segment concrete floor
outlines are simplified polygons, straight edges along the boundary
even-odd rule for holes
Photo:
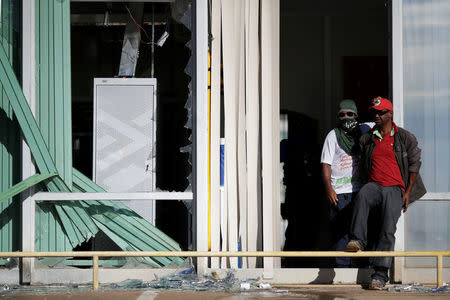
[[[288,300],[293,299],[316,300],[343,300],[347,299],[364,300],[398,299],[403,300],[442,300],[450,300],[450,294],[428,293],[423,293],[375,291],[370,291],[362,289],[358,287],[329,287],[325,288],[316,287],[312,288],[290,288],[286,293],[286,290],[278,290],[278,293],[271,291],[240,292],[236,293],[216,292],[195,292],[173,291],[100,291],[98,292],[86,291],[81,292],[72,290],[67,292],[63,292],[34,295],[32,287],[27,291],[19,293],[0,293],[0,299],[47,300],[98,300],[102,299],[113,300],[123,299],[138,300],[240,300],[273,299]]]

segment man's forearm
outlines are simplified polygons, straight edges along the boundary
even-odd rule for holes
[[[406,192],[410,193],[412,189],[413,185],[414,185],[418,175],[418,173],[412,172],[410,172],[409,175],[409,179],[407,187]]]
[[[324,183],[325,189],[328,190],[332,188],[331,183],[331,167],[329,164],[323,163],[322,164],[322,179]]]
[[[330,164],[322,163],[322,176],[324,183],[326,194],[326,196],[330,204],[336,206],[338,201],[338,197],[337,197],[336,193],[332,187],[331,182],[331,168]]]

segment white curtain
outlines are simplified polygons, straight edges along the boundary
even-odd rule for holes
[[[211,73],[211,251],[253,251],[260,250],[275,251],[279,245],[279,90],[279,0],[212,0],[211,15],[211,26],[213,38],[211,49],[212,64]],[[219,160],[218,147],[221,121],[224,127],[225,147],[225,182],[222,198],[219,191]],[[211,267],[238,268],[238,258],[222,259],[211,259]],[[256,258],[241,258],[240,263],[241,268],[255,268]],[[223,78],[223,114],[220,113],[220,84]],[[279,259],[265,260],[265,268],[276,266]],[[222,62],[223,77],[219,76]]]

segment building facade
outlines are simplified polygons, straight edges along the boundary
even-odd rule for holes
[[[330,2],[259,0],[238,1],[142,1],[126,6],[118,2],[71,1],[67,0],[3,1],[1,5],[2,35],[1,72],[1,193],[11,193],[1,203],[0,251],[61,251],[111,249],[124,250],[272,251],[289,250],[325,250],[326,230],[320,219],[320,182],[314,179],[314,142],[320,143],[324,133],[331,127],[337,101],[348,95],[362,99],[373,91],[355,89],[358,84],[373,83],[382,94],[393,101],[395,123],[415,133],[422,151],[422,174],[428,193],[401,216],[397,229],[396,250],[448,250],[450,241],[448,218],[450,212],[449,135],[450,6],[447,0],[396,0],[361,3],[352,0],[339,6]],[[132,44],[132,34],[137,34],[136,76],[121,76],[130,82],[136,77],[157,79],[155,118],[156,153],[142,158],[142,168],[156,174],[156,190],[110,190],[91,181],[93,159],[92,140],[96,134],[90,126],[93,122],[93,78],[114,78],[122,63],[121,56],[128,38]],[[198,272],[233,269],[242,277],[259,276],[277,283],[340,282],[364,281],[371,269],[331,269],[322,261],[289,262],[276,258],[200,259],[196,262]],[[53,283],[90,281],[90,270],[81,268],[86,262],[25,259],[16,266],[13,260],[1,260],[0,281],[7,282]],[[280,111],[296,122],[289,123],[289,135],[307,130],[311,135],[298,135],[305,146],[296,149],[304,154],[305,177],[294,194],[280,177]],[[129,262],[106,259],[100,272],[101,281],[108,282],[134,278],[152,279],[154,273],[167,274],[169,261],[138,261],[140,268],[128,268]],[[396,258],[391,275],[394,281],[431,283],[436,281],[433,258]],[[156,201],[150,220],[134,214],[140,201]],[[285,207],[299,209],[284,230]],[[450,279],[450,258],[444,258],[444,282]],[[372,65],[382,78],[364,77]],[[33,176],[19,193],[10,188]],[[302,223],[302,218],[311,213],[316,223]],[[288,240],[288,231],[298,225],[300,229]],[[312,249],[297,243],[302,238],[313,245]],[[118,200],[135,201],[137,206],[119,204]],[[141,138],[128,135],[131,147]],[[125,118],[118,120],[118,128],[125,128]],[[159,40],[165,31],[169,34],[166,42]],[[302,206],[288,206],[289,201],[297,201]],[[174,217],[180,216],[179,225],[172,221]],[[208,70],[208,51],[210,55],[210,74]]]

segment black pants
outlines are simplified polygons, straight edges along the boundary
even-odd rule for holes
[[[396,225],[401,213],[403,205],[403,193],[400,187],[396,186],[384,187],[373,182],[364,185],[359,192],[355,200],[351,224],[350,239],[359,241],[364,248],[367,246],[367,232],[369,211],[376,208],[379,210],[380,223],[378,238],[374,241],[375,251],[394,251]],[[377,257],[373,259],[373,265],[375,272],[373,277],[384,281],[388,280],[387,271],[391,265],[392,257]]]
[[[337,205],[330,204],[330,224],[331,234],[332,250],[341,251],[345,251],[349,240],[350,223],[352,215],[353,207],[353,202],[352,200],[356,198],[356,193],[346,193],[342,194],[337,194],[338,200]],[[335,267],[341,268],[346,267],[346,268],[350,267],[351,258],[345,257],[336,257],[335,262]]]

